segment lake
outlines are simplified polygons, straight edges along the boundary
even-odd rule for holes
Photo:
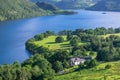
[[[120,27],[120,12],[106,12],[106,14],[101,14],[104,12],[96,11],[79,10],[75,10],[79,13],[78,14],[70,15],[61,15],[47,16],[31,18],[16,20],[6,21],[0,22],[0,64],[10,64],[14,62],[15,61],[19,61],[20,63],[24,61],[26,59],[31,55],[25,48],[25,42],[30,38],[34,36],[34,35],[45,31],[48,30],[57,31],[55,32],[62,30],[73,30],[79,28],[84,28],[84,29],[100,27],[107,27],[105,28],[111,27],[115,28],[116,27]]]

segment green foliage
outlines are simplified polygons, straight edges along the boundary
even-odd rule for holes
[[[112,61],[112,60],[116,60],[119,59],[119,55],[120,55],[119,53],[119,48],[117,48],[117,44],[115,44],[114,42],[117,40],[120,41],[120,39],[119,39],[120,37],[117,36],[109,36],[109,37],[107,37],[106,39],[100,41],[99,44],[98,43],[94,43],[93,48],[95,44],[98,44],[97,47],[98,47],[98,50],[97,50],[98,51],[97,60],[99,60],[99,61]],[[107,42],[106,41],[107,41]],[[114,43],[114,44],[113,44]]]
[[[70,67],[70,64],[69,64],[69,56],[70,56],[70,53],[68,51],[65,51],[65,50],[60,50],[55,52],[54,54],[50,57],[49,60],[52,63],[53,68],[57,72],[64,69],[63,68],[67,68]],[[60,69],[57,69],[57,68],[60,68]],[[59,62],[59,65],[58,65]],[[56,62],[56,61],[58,61]],[[64,67],[62,68],[62,67]]]
[[[88,60],[84,63],[81,63],[78,68],[77,70],[80,70],[78,71],[85,69],[93,68],[97,66],[98,66],[98,62],[94,59],[92,60]]]
[[[105,69],[110,69],[112,66],[109,64],[108,63],[105,67]]]
[[[8,0],[10,1],[6,0],[0,0],[0,17],[1,15],[0,20],[7,20],[16,19],[28,17],[31,17],[43,15],[48,15],[53,13],[51,11],[47,11],[40,8],[33,3],[28,0]]]
[[[15,64],[10,65],[6,65],[0,66],[0,74],[1,80],[27,80],[31,79],[32,76],[30,70],[29,69],[25,67],[21,67],[21,65],[17,62],[13,63]]]
[[[120,50],[119,46],[120,38],[119,34],[113,34],[120,32],[119,30],[110,28],[108,29],[101,27],[103,28],[89,29],[85,29],[87,30],[81,29],[77,29],[74,31],[65,31],[59,32],[59,35],[62,35],[67,36],[68,40],[68,42],[72,42],[72,44],[76,44],[77,41],[77,45],[73,45],[72,47],[68,49],[64,48],[64,50],[60,49],[54,50],[51,51],[49,47],[54,44],[60,44],[64,45],[61,43],[55,43],[54,41],[56,37],[57,36],[49,35],[50,33],[49,31],[48,34],[44,33],[39,34],[39,35],[43,35],[43,40],[39,39],[40,40],[35,40],[39,37],[35,37],[27,41],[26,45],[29,51],[32,52],[41,54],[51,65],[50,70],[52,73],[51,68],[55,70],[55,72],[58,72],[63,70],[67,68],[67,69],[71,67],[69,63],[71,57],[79,57],[84,58],[87,60],[84,64],[80,64],[79,66],[80,67],[74,70],[75,71],[90,70],[90,72],[94,71],[95,72],[97,73],[98,68],[97,70],[98,63],[97,60],[100,61],[112,61],[119,60],[120,54]],[[46,79],[51,74],[47,75],[43,75],[42,76],[41,71],[42,73],[41,68],[48,65],[43,65],[43,63],[42,62],[46,63],[44,60],[41,62],[40,58],[35,57],[34,59],[28,59],[23,66],[32,66],[33,69],[32,74],[33,75],[32,78],[37,79]],[[49,67],[45,67],[43,72],[46,73],[48,68]],[[91,56],[94,59],[88,59],[87,57]],[[106,64],[101,70],[108,70],[106,69],[105,69]],[[86,44],[81,45],[78,43],[83,42]],[[44,44],[47,44],[47,46],[44,46],[44,47],[38,44],[46,45]],[[52,42],[48,42],[48,40],[51,41],[52,39]],[[48,44],[52,44],[48,46]],[[64,46],[66,46],[65,43]],[[69,71],[70,70],[66,71],[69,72]],[[107,34],[110,33],[112,34]],[[77,78],[72,78],[75,79]],[[40,67],[41,65],[42,67]],[[51,79],[50,77],[49,79]],[[30,70],[30,67],[29,68]],[[95,68],[95,71],[94,70]],[[101,72],[102,74],[102,71]],[[40,74],[37,74],[38,73]]]
[[[38,54],[35,55],[31,57],[23,63],[23,66],[27,66],[28,65],[32,67],[34,69],[30,69],[32,70],[32,76],[33,80],[44,80],[44,78],[46,78],[51,79],[49,78],[53,77],[54,73],[54,69],[53,71],[51,64],[46,60],[48,59],[46,59],[42,56]]]
[[[47,37],[53,35],[54,35],[56,34],[52,31],[46,31],[46,32],[39,34],[35,35],[34,38],[36,41],[42,40]]]
[[[37,48],[38,53],[42,53],[49,52],[49,49],[45,47],[41,46]]]
[[[61,62],[59,61],[57,61],[53,64],[56,66],[53,66],[55,71],[58,72],[63,70],[63,66]]]
[[[60,43],[64,42],[64,38],[62,36],[58,36],[55,40],[56,43]]]
[[[115,62],[109,63],[106,61],[113,61],[120,60],[120,50],[119,46],[120,38],[119,34],[107,34],[110,33],[116,33],[120,32],[119,27],[117,31],[117,29],[112,29],[98,28],[93,30],[91,29],[86,30],[80,29],[73,31],[60,32],[65,35],[65,39],[68,35],[72,36],[72,37],[69,41],[74,40],[78,40],[80,43],[81,41],[87,44],[82,45],[77,45],[79,46],[74,45],[71,48],[67,49],[65,47],[63,51],[63,49],[59,49],[51,51],[48,47],[38,45],[34,44],[40,42],[38,41],[43,41],[48,38],[48,40],[50,40],[49,37],[52,36],[52,41],[56,44],[61,44],[59,43],[55,43],[54,41],[56,37],[54,33],[50,31],[46,31],[45,33],[42,33],[33,38],[29,39],[26,43],[27,49],[32,53],[34,53],[30,58],[26,60],[21,64],[17,63],[19,62],[14,62],[13,64],[9,65],[1,65],[0,68],[0,79],[3,80],[53,80],[55,76],[55,80],[70,80],[89,79],[93,80],[96,76],[96,79],[108,79],[113,80],[113,77],[108,78],[107,74],[108,76],[109,74],[113,75],[117,80],[116,76],[118,77],[120,74],[119,70],[120,62]],[[69,62],[72,57],[79,57],[83,58],[87,60],[84,64],[80,64],[79,66],[71,67]],[[64,74],[64,75],[59,76],[58,74],[56,77],[55,73],[56,71],[56,73],[63,70]],[[105,61],[108,63],[101,64],[99,66],[97,60],[100,61]],[[94,57],[97,59],[89,59],[87,57],[92,56],[96,55],[98,55]],[[44,37],[42,37],[44,40],[41,39],[41,35]],[[73,44],[75,44],[75,42],[73,41]],[[51,44],[47,42],[46,44]],[[66,72],[69,74],[65,74]],[[83,36],[84,34],[85,36],[85,37]],[[89,38],[87,39],[84,38]],[[71,71],[76,71],[74,72]],[[71,75],[69,76],[66,75]],[[111,65],[112,63],[112,67]]]
[[[70,53],[68,51],[64,50],[59,50],[55,52],[54,55],[53,54],[50,58],[52,63],[53,62],[58,61],[63,62],[67,60],[68,60]]]
[[[39,35],[35,35],[34,37],[36,41],[41,40],[43,40],[44,36],[44,34],[37,34]]]
[[[65,14],[75,14],[73,13],[75,12],[71,13],[71,11],[63,11],[54,6],[54,5],[46,3],[47,4],[42,4],[42,6],[39,5],[34,3],[29,0],[0,0],[0,21],[6,20],[10,20],[24,18],[39,16],[47,15],[58,14],[62,14],[60,13]]]
[[[90,61],[87,65],[88,68],[92,68],[98,65],[98,62],[94,59]]]
[[[78,46],[80,41],[79,37],[73,37],[70,41],[71,46]]]
[[[92,68],[87,69],[83,69],[79,71],[75,71],[67,74],[55,76],[53,80],[106,80],[104,79],[109,80],[119,79],[120,78],[120,74],[119,69],[120,71],[119,65],[120,67],[120,61],[115,61],[113,62],[99,63],[101,64],[97,66]],[[110,69],[105,69],[105,66],[108,64],[112,65]]]

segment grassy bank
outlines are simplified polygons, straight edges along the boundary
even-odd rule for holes
[[[87,69],[79,71],[73,72],[71,73],[58,76],[55,77],[54,80],[120,80],[120,75],[119,77],[120,73],[120,67],[119,69],[120,64],[120,61],[114,61],[116,62],[111,62],[101,63],[100,65],[96,67],[91,69]],[[105,67],[107,64],[111,64],[113,66],[109,69],[105,69]]]
[[[49,36],[48,38],[44,38],[44,39],[39,41],[35,41],[34,43],[37,47],[42,46],[49,48],[50,50],[63,49],[69,49],[73,47],[69,44],[71,42],[67,41],[66,36],[61,36],[64,38],[64,42],[60,43],[56,43],[55,40],[57,36]],[[81,43],[78,44],[80,45],[85,44],[81,42]]]

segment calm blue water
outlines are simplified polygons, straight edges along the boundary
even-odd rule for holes
[[[59,31],[62,30],[67,29],[71,30],[79,28],[83,28],[88,29],[86,28],[104,27],[120,27],[120,13],[118,12],[105,12],[108,14],[101,14],[104,12],[92,11],[78,10],[79,14],[71,15],[64,15],[48,16],[32,18],[18,20],[8,21],[0,22],[0,64],[8,64],[12,63],[17,60],[17,61],[22,62],[26,59],[29,58],[30,54],[30,53],[26,51],[25,46],[25,42],[30,38],[34,36],[35,34],[43,32],[47,30]]]

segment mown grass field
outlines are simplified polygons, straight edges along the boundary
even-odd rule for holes
[[[60,49],[65,48],[66,49],[67,48],[71,48],[70,44],[69,46],[69,41],[66,40],[66,36],[63,36],[63,37],[65,41],[61,43],[55,43],[55,40],[57,36],[49,36],[48,38],[42,39],[44,40],[34,42],[36,46],[42,46],[47,47],[52,50]]]
[[[55,77],[54,80],[120,80],[120,61],[115,61],[117,62],[112,62],[102,63],[98,66],[94,68],[90,69],[85,69],[83,70],[70,73],[58,76]],[[113,66],[109,69],[105,69],[105,67],[107,64],[111,64]]]
[[[50,36],[47,38],[42,39],[44,40],[34,42],[36,46],[42,46],[47,47],[51,50],[62,49],[69,49],[73,47],[69,44],[70,42],[66,40],[66,36],[61,36],[63,37],[65,41],[61,43],[56,43],[55,40],[57,36]],[[83,43],[79,43],[79,45],[85,44]]]

